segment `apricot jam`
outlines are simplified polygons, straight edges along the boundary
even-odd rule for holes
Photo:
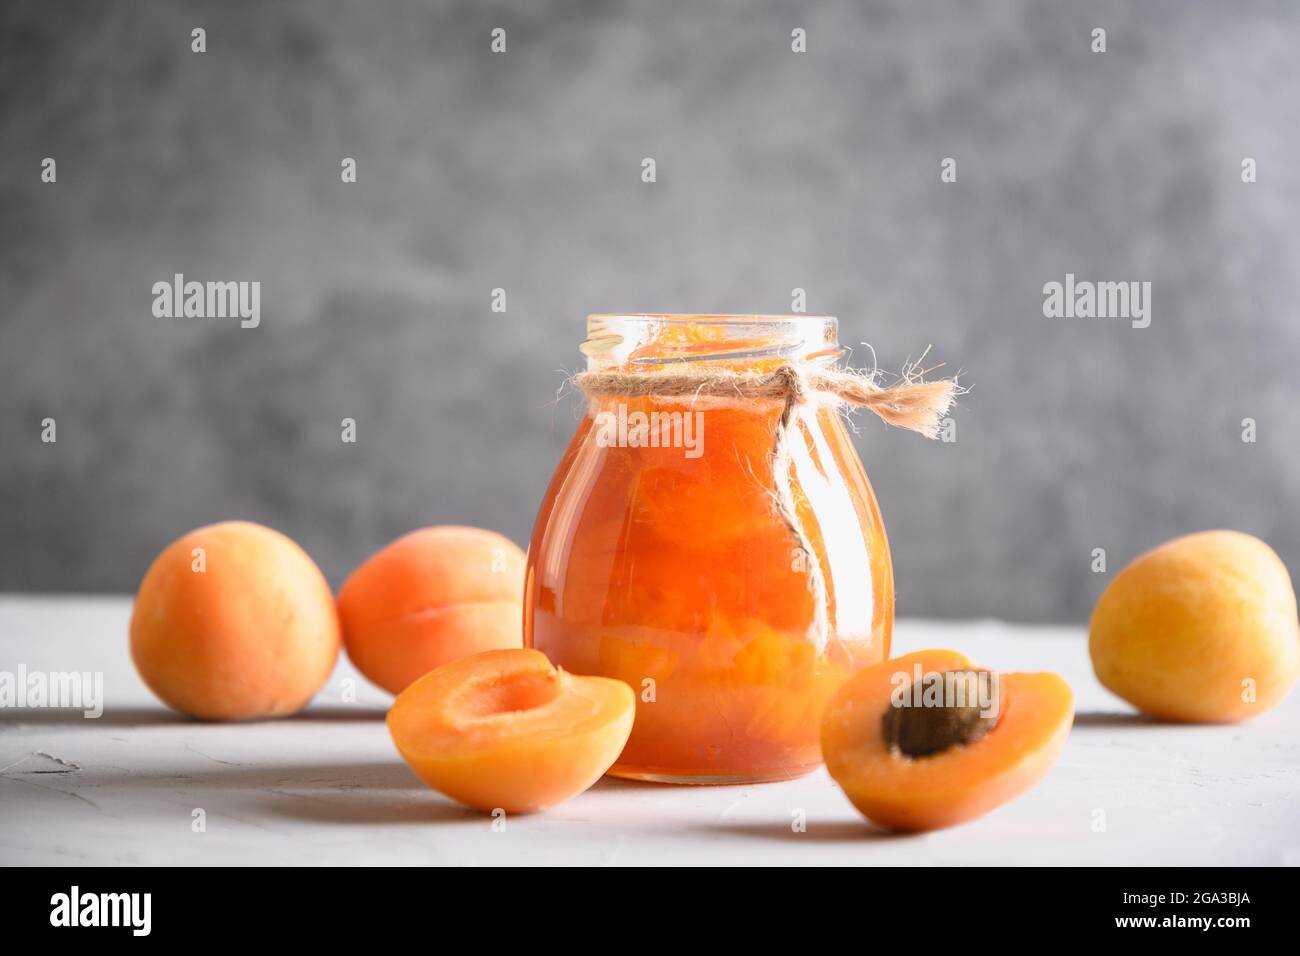
[[[540,508],[529,552],[525,586],[524,641],[573,674],[615,677],[631,685],[638,698],[632,736],[610,774],[665,782],[718,783],[787,779],[820,765],[819,724],[827,700],[853,671],[888,657],[894,602],[889,548],[873,491],[835,406],[816,402],[797,406],[788,426],[789,472],[804,547],[774,505],[773,445],[784,402],[771,399],[592,395]],[[784,364],[829,367],[841,360],[836,320],[830,317],[597,315],[588,318],[587,369],[649,376],[720,369],[763,372]],[[819,568],[823,587],[810,588],[812,562]],[[824,614],[818,616],[814,593],[824,594]]]

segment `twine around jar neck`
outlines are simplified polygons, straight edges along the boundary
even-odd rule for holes
[[[799,518],[792,480],[791,436],[800,409],[816,400],[868,409],[888,423],[933,438],[938,437],[940,421],[963,390],[954,379],[925,380],[922,359],[908,365],[894,384],[880,385],[878,370],[803,368],[786,363],[768,372],[740,371],[706,367],[681,371],[630,372],[616,369],[582,372],[573,381],[589,397],[713,398],[725,401],[770,400],[784,404],[773,438],[771,461],[774,487],[772,493],[777,512],[805,555],[814,607],[810,635],[819,652],[825,648],[830,637],[826,576],[820,559]]]
[[[939,423],[961,390],[953,378],[926,382],[915,368],[907,370],[895,385],[879,385],[877,370],[803,369],[786,363],[769,372],[741,372],[710,367],[688,372],[629,372],[617,370],[581,372],[573,382],[589,397],[708,397],[739,400],[764,399],[784,401],[781,425],[787,426],[795,409],[807,403],[814,395],[872,411],[887,423],[917,432],[929,438],[937,437]]]

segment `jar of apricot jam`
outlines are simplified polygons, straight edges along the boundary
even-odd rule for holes
[[[803,536],[797,537],[774,505],[774,438],[785,403],[774,399],[593,394],[546,494],[531,539],[525,593],[525,642],[571,673],[615,677],[630,684],[639,698],[631,738],[611,774],[638,779],[686,783],[731,783],[788,779],[820,765],[819,726],[825,702],[852,671],[888,657],[894,605],[891,557],[874,494],[835,404],[813,401],[796,406],[787,430],[788,473]],[[842,360],[835,318],[820,316],[592,315],[583,347],[588,369],[648,376],[717,371],[763,372],[783,366],[832,367]],[[820,569],[820,587],[809,587],[812,562]]]

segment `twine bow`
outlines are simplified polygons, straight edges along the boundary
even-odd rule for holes
[[[814,394],[873,411],[887,423],[915,431],[931,439],[938,436],[938,424],[961,391],[954,380],[922,381],[923,372],[911,365],[895,385],[880,386],[877,370],[801,369],[787,363],[770,372],[739,372],[722,369],[704,369],[698,372],[663,372],[589,371],[578,374],[574,381],[588,396],[617,397],[702,397],[783,400],[782,426],[788,425],[796,408],[807,403]]]

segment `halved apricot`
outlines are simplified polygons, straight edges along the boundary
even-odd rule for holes
[[[591,787],[617,759],[631,732],[635,710],[634,692],[625,682],[608,678],[576,676],[554,667],[543,653],[531,648],[487,651],[446,664],[420,678],[399,695],[387,717],[388,728],[402,757],[426,784],[458,802],[486,811],[531,812],[551,807]]]
[[[822,722],[822,751],[829,771],[861,814],[882,827],[903,831],[929,830],[958,824],[982,815],[1030,789],[1047,774],[1067,736],[1073,720],[1073,694],[1067,682],[1053,673],[1000,673],[974,668],[965,656],[951,650],[929,650],[909,654],[865,668],[853,676],[831,699]]]

